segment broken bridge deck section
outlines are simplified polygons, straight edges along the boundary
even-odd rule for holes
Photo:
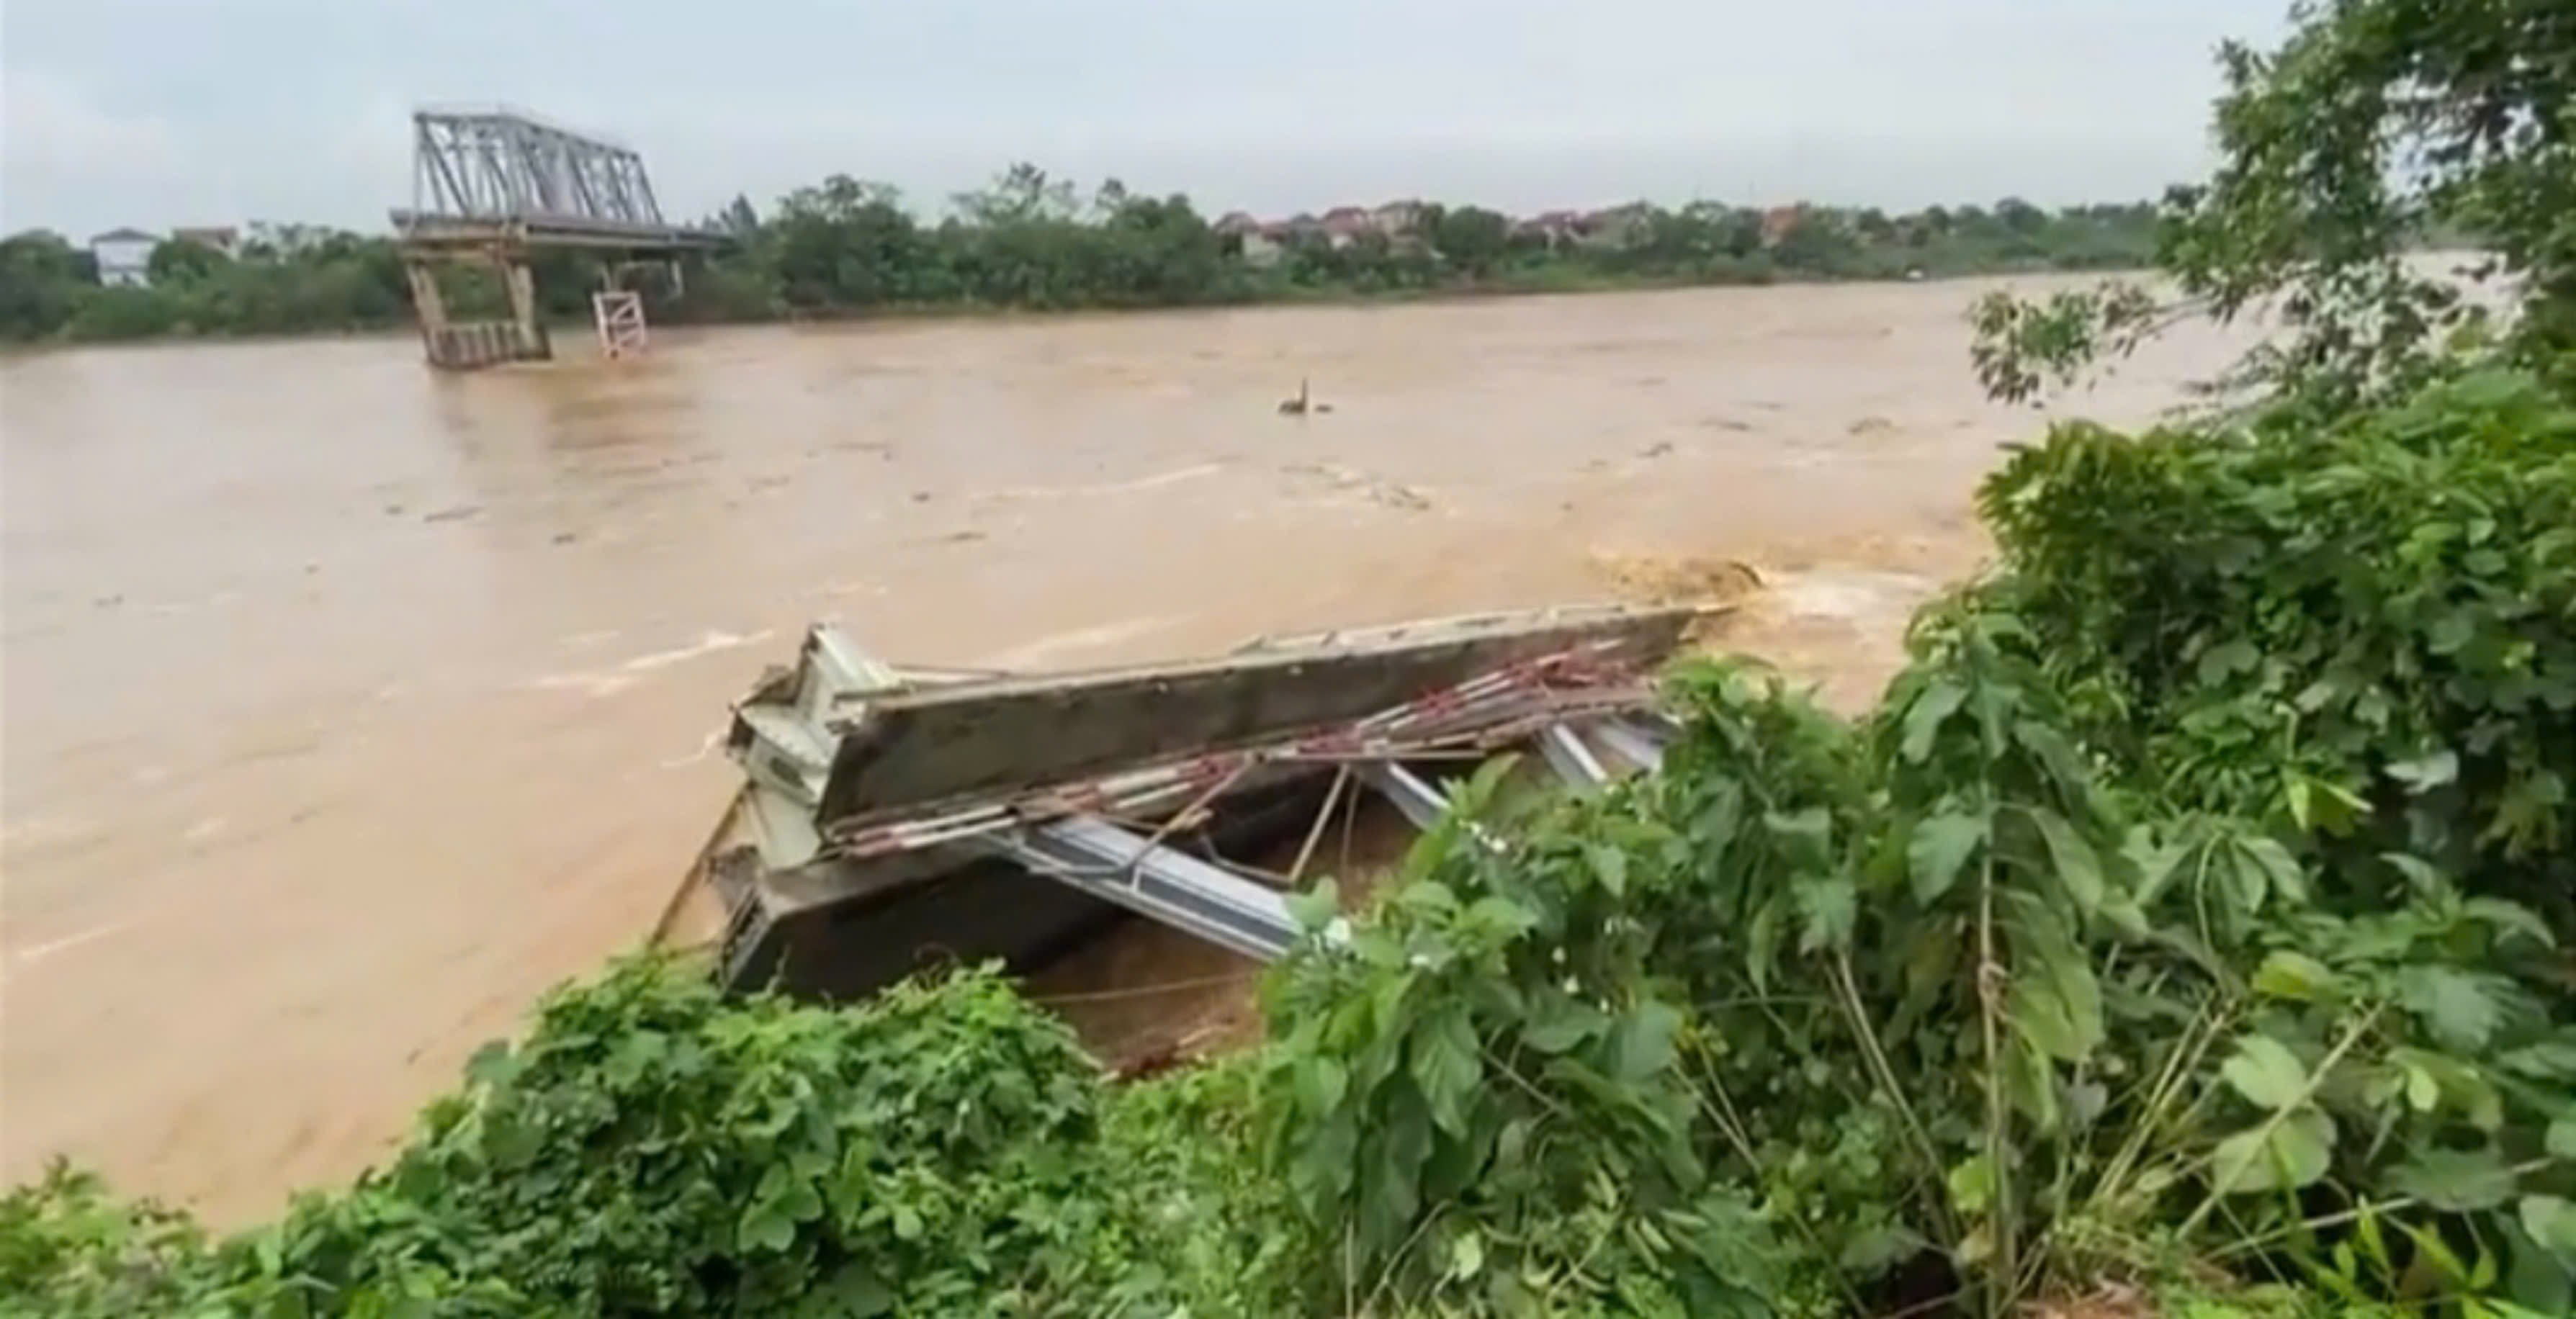
[[[1041,676],[957,675],[901,669],[877,661],[830,627],[810,631],[794,669],[776,671],[737,707],[727,745],[747,783],[690,880],[725,907],[722,979],[831,995],[863,993],[918,969],[925,953],[1033,964],[1077,941],[1115,906],[1261,961],[1280,956],[1302,936],[1285,900],[1305,861],[1283,876],[1229,858],[1319,830],[1336,802],[1374,791],[1418,827],[1430,828],[1449,807],[1442,775],[1514,747],[1531,747],[1575,791],[1595,791],[1622,772],[1653,768],[1672,729],[1653,708],[1651,677],[1704,609],[1601,606],[1489,615],[1262,641],[1211,660]]]

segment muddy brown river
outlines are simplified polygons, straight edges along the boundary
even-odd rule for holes
[[[1193,653],[1261,632],[1654,590],[1691,558],[1750,560],[1770,585],[1731,638],[1864,705],[1891,668],[1905,611],[1981,553],[1967,497],[2001,441],[2036,432],[2040,418],[1982,402],[1965,363],[1966,283],[1701,291],[1413,305],[661,333],[648,357],[434,376],[409,338],[39,353],[0,361],[0,675],[0,1175],[16,1182],[58,1151],[233,1223],[379,1159],[478,1044],[509,1029],[539,992],[641,938],[734,781],[710,743],[731,698],[821,616],[901,660],[1038,668]],[[2207,331],[2168,340],[2076,406],[2126,420],[2169,404],[2231,351]],[[1279,416],[1303,376],[1330,413]]]

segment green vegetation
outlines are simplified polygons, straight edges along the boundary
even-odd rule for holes
[[[1683,732],[1661,771],[1592,796],[1501,794],[1508,764],[1485,767],[1377,900],[1328,937],[1329,889],[1299,899],[1316,934],[1265,983],[1268,1040],[1249,1055],[1131,1085],[1109,1085],[1054,1024],[985,972],[904,988],[850,1010],[718,997],[677,967],[632,961],[549,999],[525,1042],[486,1053],[390,1168],[225,1243],[65,1169],[0,1201],[0,1313],[1778,1315],[2007,1314],[2121,1287],[2191,1319],[2418,1314],[2515,1319],[2576,1313],[2576,354],[2570,354],[2576,124],[2542,84],[2576,66],[2576,30],[2543,5],[2354,0],[2309,12],[2280,56],[2231,55],[2220,181],[2179,201],[2166,259],[2187,292],[2226,313],[2269,291],[2295,299],[2288,341],[2247,361],[2238,406],[2133,436],[2067,423],[2009,459],[1979,490],[1997,565],[1915,620],[1908,665],[1868,717],[1836,720],[1749,662],[1697,662],[1668,681]],[[2149,330],[2159,310],[2113,289],[2056,304],[1981,304],[1978,366],[1998,393],[2024,394]],[[2385,282],[2409,234],[2434,221],[2497,253],[2511,276],[2484,315]],[[2342,143],[2437,162],[2401,200],[2333,163]],[[2437,150],[2487,105],[2501,106],[2500,156]],[[1176,232],[1167,208],[1119,239],[1148,249]],[[1002,243],[979,270],[1049,271]],[[1490,260],[1491,225],[1441,217]],[[828,267],[832,281],[918,267]]]
[[[2181,295],[2167,304],[2130,283],[2065,293],[2035,305],[1997,294],[1976,307],[1978,373],[1998,395],[2018,399],[2075,379],[2181,314],[2235,317],[2268,311],[2283,330],[2223,382],[2250,391],[2291,391],[2328,410],[2397,397],[2500,332],[2513,359],[2564,384],[2576,341],[2576,25],[2562,0],[2495,0],[2466,8],[2427,0],[2337,0],[2301,7],[2302,22],[2280,50],[2264,53],[2231,42],[2220,50],[2227,85],[2214,121],[2222,162],[2210,181],[2168,195],[2154,263]],[[2481,254],[2466,282],[2405,259],[2416,245],[2435,242]]]
[[[1640,205],[1597,220],[1590,232],[1517,230],[1504,216],[1480,208],[1427,206],[1400,231],[1329,235],[1319,226],[1271,239],[1218,231],[1182,197],[1149,198],[1110,181],[1084,203],[1067,183],[1018,164],[984,190],[954,198],[947,217],[929,224],[906,209],[893,189],[838,176],[785,197],[765,224],[741,201],[719,218],[741,243],[686,272],[679,291],[656,283],[645,290],[658,320],[752,320],[964,308],[1132,308],[1471,291],[1566,291],[1590,288],[2134,267],[2151,251],[2151,207],[2084,206],[2053,215],[2018,200],[1890,218],[1878,212],[1811,208],[1767,243],[1759,213],[1702,203],[1671,211]],[[163,336],[347,331],[395,326],[407,320],[409,291],[391,240],[300,228],[259,229],[236,258],[187,242],[164,242],[152,253],[150,288],[99,288],[88,255],[41,231],[0,240],[0,341],[115,340]],[[551,317],[584,318],[600,271],[580,255],[548,252],[538,261],[538,287]],[[498,285],[465,278],[450,300],[456,315],[498,314]]]

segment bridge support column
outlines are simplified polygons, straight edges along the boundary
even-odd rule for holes
[[[550,340],[536,298],[534,273],[531,265],[524,259],[508,261],[503,272],[522,360],[545,360],[551,357]]]

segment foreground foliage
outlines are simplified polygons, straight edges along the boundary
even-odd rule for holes
[[[1052,1313],[1071,1308],[1170,1312],[1182,1290],[1234,1289],[1259,1260],[1241,1217],[1259,1197],[1228,1198],[1229,1101],[1242,1085],[1219,1069],[1118,1096],[1115,1106],[1065,1028],[987,974],[897,988],[862,1008],[837,1012],[763,998],[728,1003],[693,968],[635,959],[546,1001],[526,1042],[477,1056],[464,1089],[432,1106],[401,1157],[345,1193],[300,1198],[279,1223],[210,1248],[179,1216],[109,1201],[93,1179],[61,1168],[0,1202],[0,1312],[114,1315],[154,1313],[523,1315]]]
[[[1947,1299],[1988,1314],[2107,1278],[2281,1278],[2342,1304],[2447,1304],[2477,1314],[2566,1314],[2576,1298],[2576,970],[2570,963],[2568,758],[2576,753],[2576,468],[2567,407],[2529,379],[2489,376],[2435,388],[2393,413],[2313,436],[2171,431],[2136,439],[2070,426],[1996,475],[1984,495],[2005,570],[1917,623],[1914,663],[1862,727],[1838,725],[1742,665],[1684,675],[1675,694],[1691,730],[1658,777],[1513,829],[1455,824],[1426,841],[1409,884],[1343,954],[1297,962],[1281,981],[1287,1034],[1269,1061],[1273,1145],[1317,1230],[1342,1230],[1341,1288],[1508,1313],[1530,1292],[1633,1313],[1767,1313],[1828,1304],[1874,1313]]]

